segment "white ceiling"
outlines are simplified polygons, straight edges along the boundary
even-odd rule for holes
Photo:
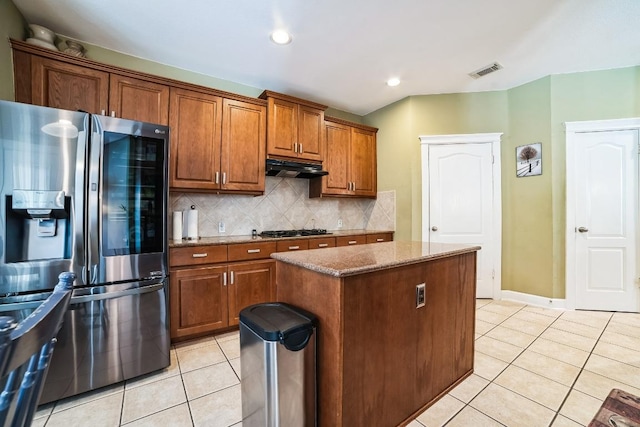
[[[259,88],[291,94],[354,113],[363,115],[410,95],[481,91],[507,89],[552,74],[615,68],[640,65],[640,0],[250,0],[12,0],[30,23],[38,23],[68,37],[157,62]],[[268,34],[277,27],[286,28],[294,37],[290,45],[278,46],[270,41]],[[495,61],[500,62],[505,68],[475,81],[467,74]],[[398,76],[403,82],[395,88],[386,87],[385,80]]]

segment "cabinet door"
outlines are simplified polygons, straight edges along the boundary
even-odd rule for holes
[[[110,81],[109,106],[109,114],[121,118],[165,125],[169,125],[169,87],[167,86],[114,74],[110,74]]]
[[[239,323],[239,314],[242,309],[251,305],[275,300],[275,260],[264,260],[230,265],[229,270],[230,280],[228,288],[229,312],[229,325],[235,325]]]
[[[297,143],[298,133],[298,104],[288,101],[269,97],[268,102],[267,155],[290,157],[297,157],[297,153],[294,149],[294,143]]]
[[[351,128],[345,125],[331,122],[326,122],[325,137],[326,145],[324,167],[330,174],[322,178],[323,184],[323,194],[329,194],[340,195],[349,194],[348,188],[349,182],[349,150],[351,135]]]
[[[227,190],[254,191],[264,191],[265,179],[265,164],[266,108],[258,105],[234,100],[225,99],[223,105],[221,160],[221,188]]]
[[[297,139],[298,145],[298,157],[307,160],[323,161],[323,137],[324,111],[299,104],[298,117],[298,135]]]
[[[190,91],[171,87],[170,96],[170,122],[171,130],[170,187],[178,189],[210,190],[220,188],[220,152],[222,109],[222,98],[194,91]]]
[[[226,277],[227,267],[212,267],[194,268],[172,271],[170,277],[171,337],[175,338],[212,331],[216,329],[228,326],[228,311]]]
[[[44,58],[32,56],[31,66],[32,78],[32,104],[69,110],[82,110],[90,113],[101,114],[108,109],[109,77],[108,73]]]
[[[351,180],[354,184],[355,188],[355,194],[362,196],[367,196],[376,197],[377,185],[376,179],[377,175],[376,154],[376,136],[374,132],[369,131],[356,128],[352,128],[351,133],[351,143],[350,160]]]

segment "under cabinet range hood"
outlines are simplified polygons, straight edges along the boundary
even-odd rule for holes
[[[266,159],[266,176],[273,176],[293,178],[303,178],[307,179],[319,177],[329,174],[327,171],[323,170],[320,164],[305,163],[273,159]]]

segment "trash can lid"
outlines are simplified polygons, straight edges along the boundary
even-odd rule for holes
[[[247,326],[265,341],[278,341],[282,343],[291,350],[296,351],[304,347],[309,337],[313,332],[313,328],[317,326],[317,317],[314,315],[304,310],[285,303],[277,302],[272,303],[263,303],[250,306],[243,309],[240,313],[240,322]],[[301,334],[306,335],[306,339],[300,339]],[[304,344],[301,348],[302,341]]]

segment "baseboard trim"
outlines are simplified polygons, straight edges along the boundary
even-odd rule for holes
[[[501,290],[501,299],[524,303],[530,305],[553,309],[566,309],[566,299],[549,298],[536,295],[506,290]]]

